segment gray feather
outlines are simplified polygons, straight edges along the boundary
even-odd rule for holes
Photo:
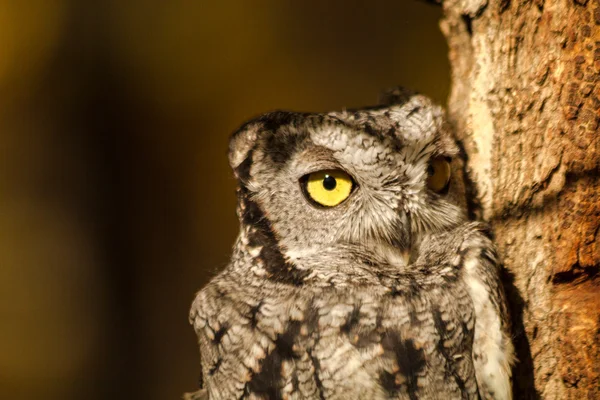
[[[423,96],[402,90],[393,90],[383,97],[385,105],[367,109],[317,114],[277,112],[267,114],[245,124],[231,139],[229,160],[238,180],[240,230],[229,265],[197,294],[189,315],[199,340],[204,386],[202,392],[207,399],[442,399],[510,398],[510,368],[513,358],[505,300],[499,278],[497,255],[485,224],[467,221],[458,149],[448,129],[441,109]],[[302,189],[302,177],[313,171],[341,169],[353,177],[356,187],[347,200],[329,209],[313,206]],[[452,177],[447,192],[437,194],[427,187],[428,168],[433,157],[452,157]]]

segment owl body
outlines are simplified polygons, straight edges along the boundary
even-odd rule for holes
[[[513,352],[495,252],[488,229],[482,224],[465,219],[464,196],[460,181],[457,148],[447,130],[441,110],[424,97],[398,89],[387,94],[387,105],[364,110],[323,114],[271,113],[245,124],[232,138],[229,159],[238,180],[238,213],[241,225],[230,265],[197,294],[189,316],[199,338],[203,380],[202,396],[211,399],[435,399],[510,398],[510,366]],[[448,179],[438,180],[440,174],[448,173]]]

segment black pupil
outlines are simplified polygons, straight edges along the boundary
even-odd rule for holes
[[[325,177],[323,180],[323,186],[326,190],[330,191],[336,188],[337,183],[335,178],[329,175],[325,175]]]

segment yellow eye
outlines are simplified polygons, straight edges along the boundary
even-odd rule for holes
[[[427,181],[428,187],[432,190],[439,193],[444,191],[448,186],[450,180],[451,170],[449,161],[447,158],[439,156],[432,159],[429,166],[428,171],[429,175]]]
[[[348,174],[340,170],[325,170],[312,173],[307,176],[304,184],[308,197],[320,205],[327,207],[332,207],[339,204],[348,198],[353,188],[353,180]]]

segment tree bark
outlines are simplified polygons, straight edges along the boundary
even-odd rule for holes
[[[519,360],[514,372],[514,398],[573,399],[600,399],[600,234],[600,128],[600,0],[445,0],[443,4],[445,16],[441,25],[449,44],[452,82],[448,113],[465,150],[473,197],[472,212],[491,223],[507,272],[506,284],[511,304],[515,343]]]

